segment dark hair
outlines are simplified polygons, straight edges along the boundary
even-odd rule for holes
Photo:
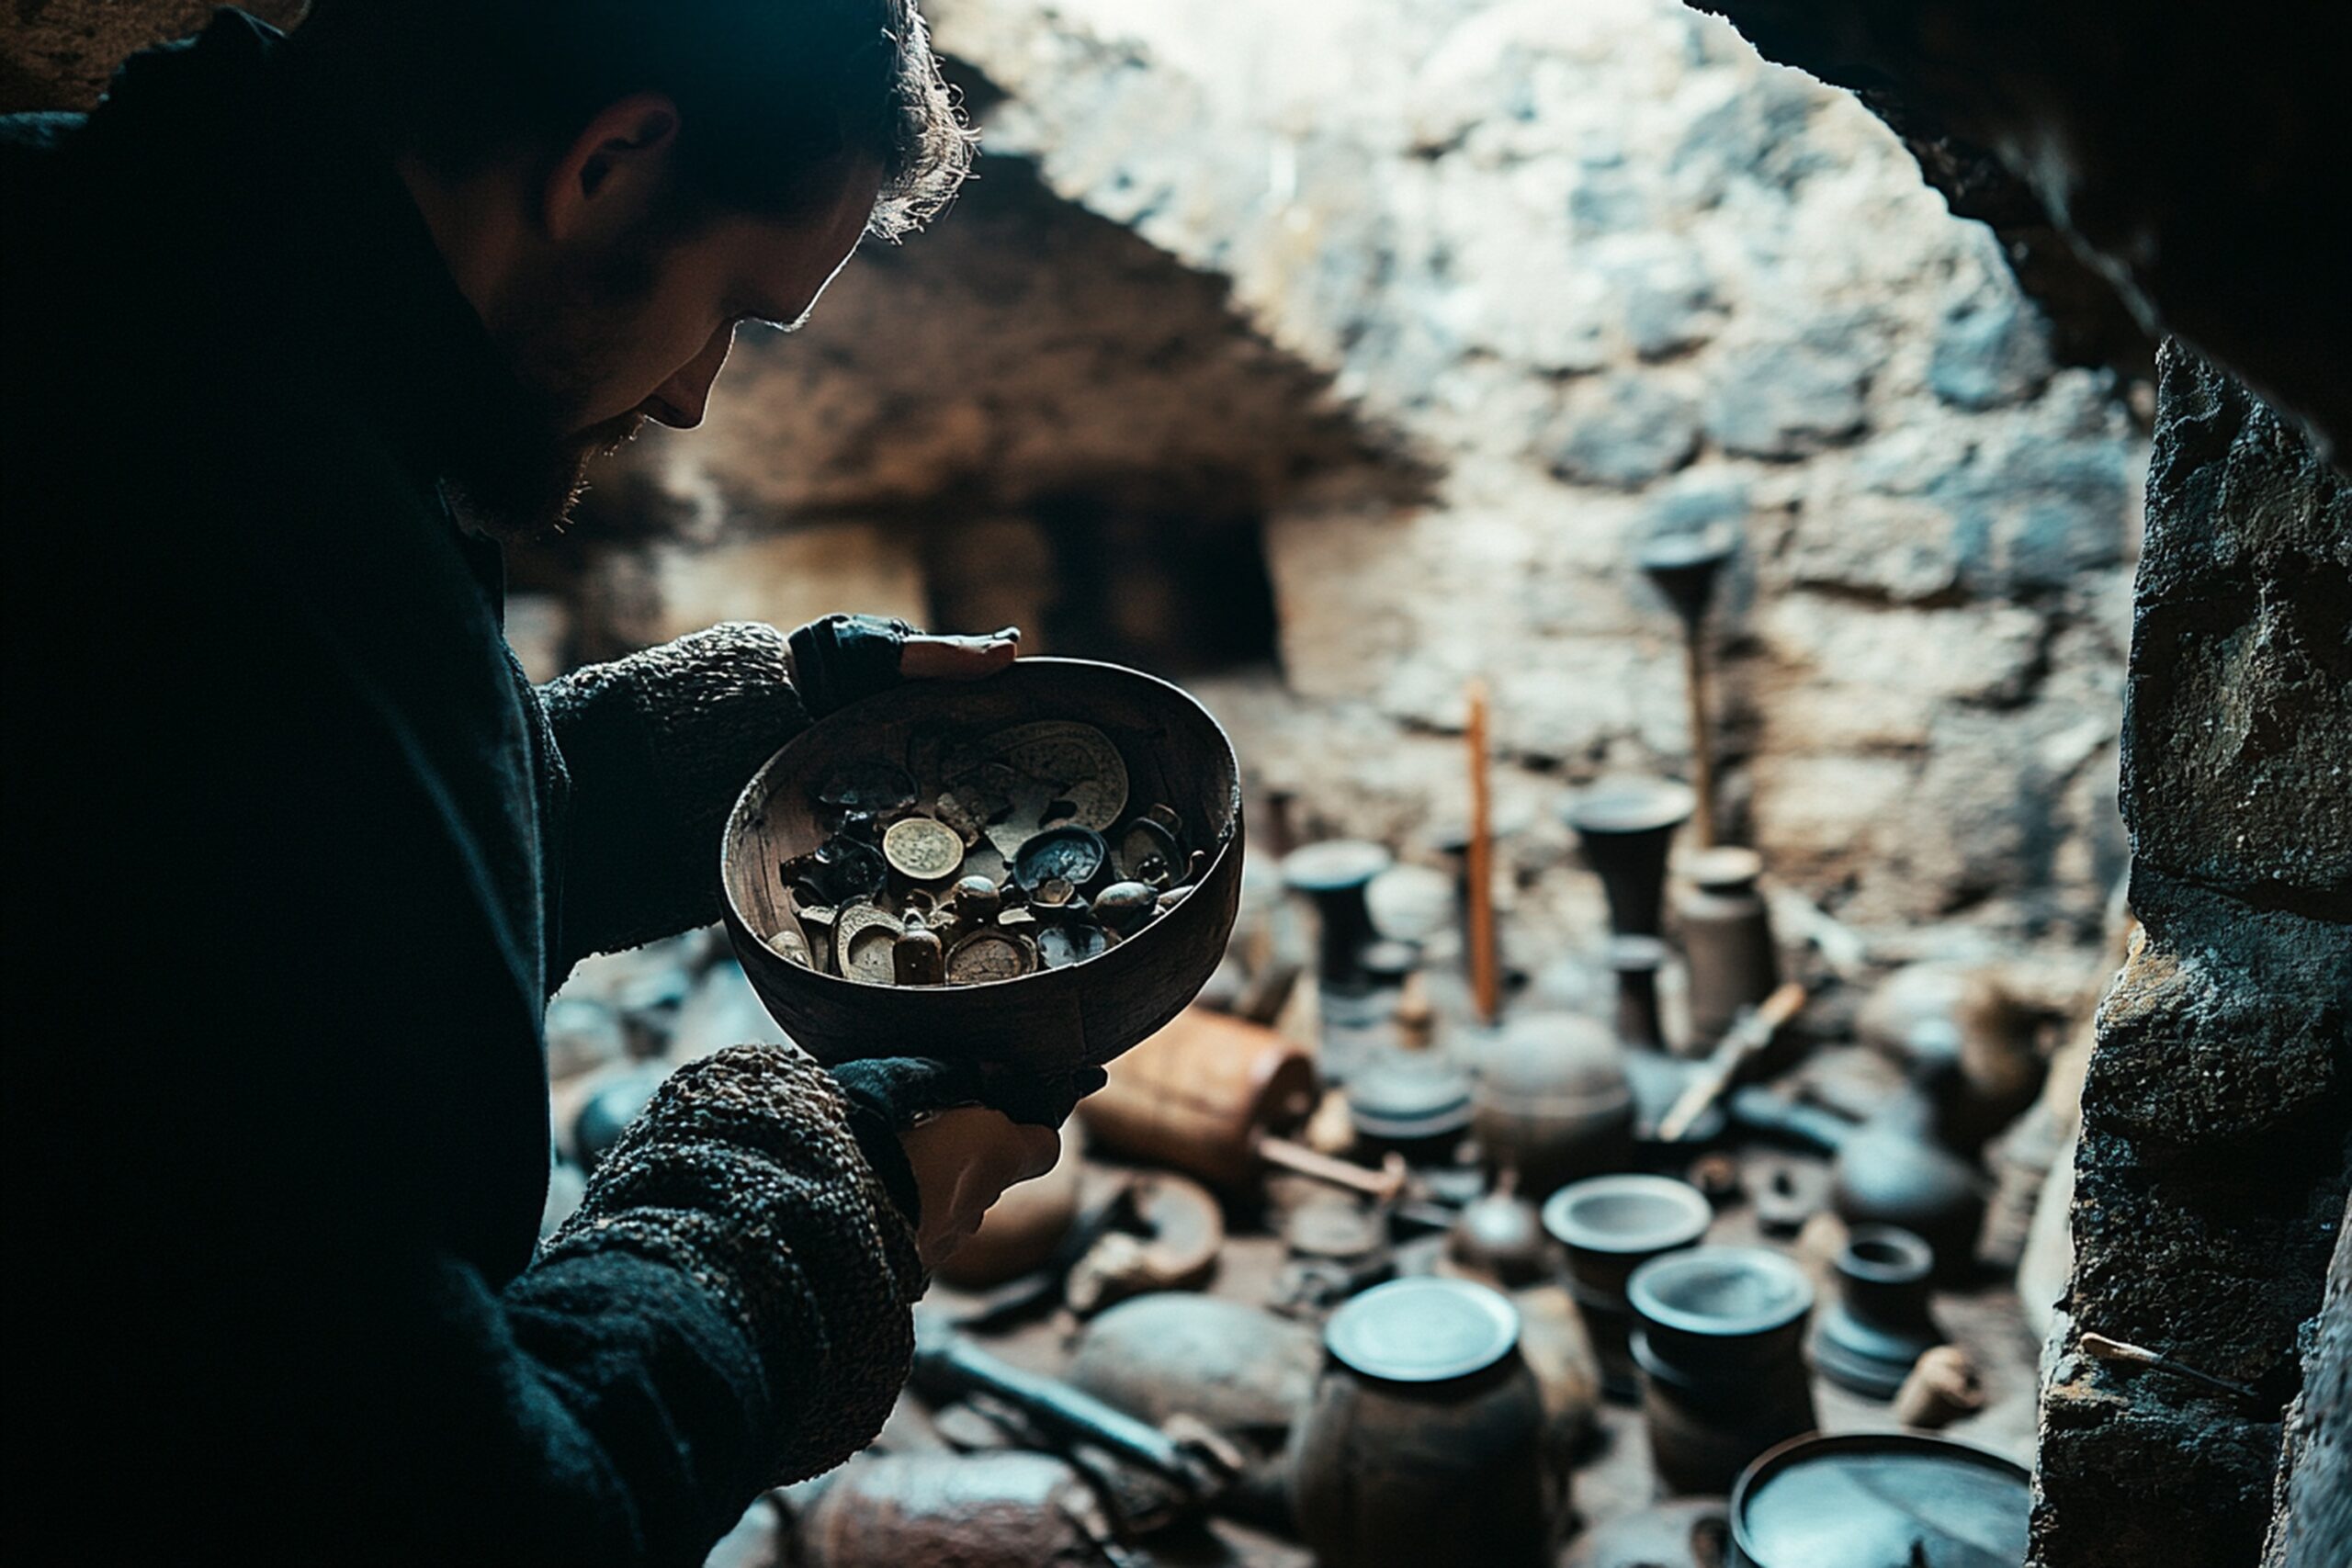
[[[315,0],[292,51],[303,68],[374,124],[378,136],[447,173],[458,174],[517,145],[571,138],[604,107],[639,91],[667,95],[681,110],[678,152],[689,200],[717,209],[791,212],[831,197],[844,156],[877,160],[885,178],[867,231],[889,238],[921,226],[950,200],[969,169],[975,138],[939,73],[915,0]]]

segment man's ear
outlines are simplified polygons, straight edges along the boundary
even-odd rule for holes
[[[579,132],[549,174],[542,192],[539,220],[548,237],[560,243],[626,229],[653,209],[667,186],[679,123],[678,110],[670,99],[658,94],[639,94],[619,100],[604,109]]]

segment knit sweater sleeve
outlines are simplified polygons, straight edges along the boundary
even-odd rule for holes
[[[744,783],[763,761],[809,721],[788,675],[786,637],[771,626],[729,622],[612,662],[585,667],[538,688],[568,786],[560,826],[560,915],[550,967],[551,984],[585,954],[635,946],[718,919],[718,853],[726,816]]]
[[[527,1346],[535,1313],[607,1278],[616,1259],[648,1261],[694,1282],[717,1302],[752,1351],[767,1408],[757,1424],[756,1471],[763,1484],[796,1481],[836,1465],[873,1438],[906,1377],[911,1352],[910,1304],[924,1284],[910,1231],[854,1137],[840,1092],[815,1062],[790,1047],[740,1046],[694,1063],[675,1073],[599,1168],[581,1207],[508,1290],[510,1313]]]

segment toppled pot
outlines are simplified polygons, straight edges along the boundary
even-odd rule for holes
[[[1066,1376],[1074,1386],[1139,1419],[1165,1427],[1178,1416],[1197,1419],[1243,1450],[1249,1461],[1227,1503],[1234,1513],[1281,1523],[1287,1515],[1286,1473],[1281,1461],[1291,1428],[1311,1396],[1322,1360],[1321,1340],[1312,1328],[1240,1303],[1188,1292],[1170,1292],[1137,1297],[1101,1314],[1081,1334]]]
[[[1008,1450],[975,1454],[907,1453],[863,1457],[844,1467],[799,1521],[794,1536],[805,1568],[907,1568],[910,1564],[953,1563],[962,1568],[1100,1568],[1102,1544],[1115,1536],[1092,1492],[1071,1465],[1050,1455]]]
[[[1814,1362],[1824,1377],[1849,1390],[1877,1400],[1892,1400],[1921,1356],[1943,1339],[1930,1314],[1928,1298],[1934,1255],[1923,1239],[1892,1225],[1861,1225],[1853,1229],[1835,1265],[1840,1296],[1822,1318],[1814,1345]]]
[[[1644,1410],[1656,1474],[1669,1491],[1687,1494],[1722,1494],[1759,1453],[1817,1425],[1802,1344],[1815,1292],[1804,1271],[1787,1257],[1760,1247],[1699,1247],[1655,1258],[1635,1270],[1627,1284],[1627,1298],[1635,1318],[1631,1351],[1642,1373]]]
[[[1685,1498],[1668,1501],[1614,1518],[1586,1534],[1562,1562],[1562,1568],[1724,1568],[1729,1548],[1729,1519],[1725,1501],[1716,1498]]]
[[[1639,1396],[1639,1382],[1629,1348],[1630,1314],[1624,1288],[1634,1269],[1651,1258],[1698,1244],[1713,1220],[1713,1211],[1704,1195],[1684,1182],[1650,1175],[1622,1174],[1590,1178],[1555,1192],[1541,1211],[1546,1231],[1566,1249],[1568,1289],[1583,1316],[1599,1359],[1604,1391],[1612,1398],[1630,1402]]]
[[[1312,1111],[1316,1095],[1315,1069],[1305,1049],[1284,1034],[1242,1021],[1193,1007],[1111,1066],[1106,1087],[1080,1102],[1078,1115],[1104,1150],[1183,1171],[1230,1193],[1248,1190],[1259,1176],[1259,1139],[1299,1125]]]
[[[958,1290],[982,1290],[1008,1281],[1042,1267],[1052,1258],[1077,1218],[1082,1180],[1083,1134],[1074,1125],[1064,1128],[1061,1152],[1054,1168],[1045,1176],[1009,1187],[984,1215],[977,1231],[933,1270],[938,1280]]]
[[[1521,1191],[1538,1201],[1570,1180],[1623,1167],[1633,1154],[1634,1099],[1617,1039],[1609,1028],[1589,1018],[1566,1013],[1524,1014],[1507,1022],[1478,1059],[1474,1129],[1491,1168],[1517,1171]]]
[[[1410,1278],[1373,1288],[1346,1303],[1326,1325],[1327,1368],[1291,1442],[1294,1510],[1300,1535],[1325,1568],[1425,1568],[1431,1563],[1478,1563],[1483,1568],[1532,1568],[1544,1561],[1550,1538],[1543,1404],[1537,1382],[1519,1352],[1519,1314],[1500,1293],[1466,1281]]]

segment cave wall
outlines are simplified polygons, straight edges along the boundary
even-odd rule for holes
[[[2301,434],[2225,373],[2175,345],[2165,351],[2124,726],[2123,807],[2135,849],[2130,897],[2145,931],[2104,1004],[2085,1090],[2074,1218],[2076,1263],[2044,1398],[2033,1562],[2041,1568],[2209,1568],[2256,1562],[2272,1517],[2284,1396],[2251,1404],[2186,1380],[2087,1358],[2078,1348],[2085,1331],[2150,1347],[2218,1376],[2256,1385],[2293,1371],[2343,1221],[2352,1135],[2352,490]],[[2315,1382],[2299,1419],[2324,1457],[2346,1419],[2340,1369]]]
[[[1194,269],[1229,278],[1234,312],[1434,474],[1426,493],[1390,502],[1348,484],[1306,489],[1271,506],[1265,537],[1281,613],[1282,683],[1213,690],[1257,766],[1332,829],[1408,834],[1426,800],[1458,801],[1462,683],[1475,673],[1493,682],[1505,809],[1533,823],[1519,848],[1528,867],[1563,849],[1544,807],[1562,784],[1618,768],[1679,768],[1688,745],[1669,619],[1630,565],[1646,536],[1724,520],[1746,539],[1716,628],[1725,649],[1726,809],[1784,875],[1895,948],[2092,931],[2120,863],[2112,743],[2143,448],[2114,376],[2056,365],[2047,331],[1984,227],[1952,219],[1894,138],[1844,95],[1763,62],[1726,26],[1662,0],[1426,4],[1345,0],[1278,7],[939,0],[939,40],[988,85],[987,144],[1035,164],[1046,186]]]

